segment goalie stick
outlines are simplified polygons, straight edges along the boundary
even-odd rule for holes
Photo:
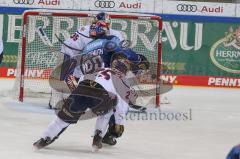
[[[37,28],[36,31],[38,34],[40,38],[45,45],[49,46],[50,50],[53,52],[57,51],[55,50],[53,45],[46,34],[41,26]],[[59,39],[61,38],[56,35],[58,34],[55,34],[55,36],[59,42],[70,49],[77,51],[82,52],[82,50],[77,49],[70,46],[64,43],[63,40]]]
[[[57,35],[56,33],[55,36],[61,44],[62,44],[70,49],[81,52],[84,50],[80,50],[72,47],[64,43],[63,40],[60,39]],[[81,35],[82,35],[82,34],[81,33]]]
[[[36,31],[38,34],[43,43],[48,46],[51,52],[56,52],[56,51],[53,45],[50,41],[46,34],[43,30],[42,27],[38,27],[36,30]]]
[[[47,35],[44,31],[41,26],[39,27],[38,27],[36,31],[38,34],[43,43],[48,46],[49,49],[51,53],[56,52],[58,52],[54,47],[54,46],[50,40],[49,39]],[[74,88],[74,85],[76,85],[76,82],[73,81],[73,78],[69,77],[68,80],[67,84],[71,90],[72,89]],[[61,52],[60,52],[60,53],[65,54]]]

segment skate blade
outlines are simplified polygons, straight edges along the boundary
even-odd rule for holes
[[[38,151],[42,148],[40,148],[36,146],[34,144],[32,148],[34,152]]]
[[[94,153],[98,152],[100,148],[96,147],[98,146],[93,145],[92,148],[92,152]]]

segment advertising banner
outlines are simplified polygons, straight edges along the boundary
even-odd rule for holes
[[[161,79],[165,81],[165,83],[176,85],[198,86],[220,87],[236,88],[240,88],[240,78],[229,77],[213,76],[202,76],[182,75],[171,75],[167,74],[169,75],[161,75]],[[0,67],[0,77],[3,78],[15,78],[17,71],[16,73],[16,68]],[[30,77],[41,77],[43,72],[43,70],[32,70],[28,72],[25,73]]]
[[[187,15],[192,15],[211,16],[224,16],[235,17],[236,15],[236,4],[230,3],[214,3],[200,2],[196,2],[178,1],[168,1],[164,0],[162,5],[164,6],[162,12],[164,14],[168,14]]]
[[[1,0],[0,3],[1,6],[14,7],[32,8],[43,8],[66,9],[73,9],[74,5],[73,0]]]
[[[155,5],[155,0],[6,0],[0,0],[0,6],[16,7],[31,8],[44,8],[59,9],[80,10],[93,10],[110,11],[131,12],[139,12],[144,13],[142,12],[149,13],[154,13]]]
[[[222,3],[196,2],[182,1],[160,0],[0,0],[0,6],[11,7],[36,8],[46,8],[57,9],[80,10],[84,10],[107,11],[128,12],[149,13],[164,14],[187,15],[197,15],[206,16],[235,17],[239,17],[239,4],[229,3]]]
[[[236,88],[240,88],[240,78],[227,77],[215,76],[201,76],[183,75],[162,75],[161,78],[165,81],[174,85],[178,85],[195,86],[202,86],[217,87],[221,87]]]
[[[0,35],[2,35],[3,42],[4,46],[4,54],[3,63],[0,65],[3,66],[12,68],[13,67],[15,68],[17,63],[18,47],[20,41],[21,35],[21,31],[22,17],[21,15],[9,14],[0,14],[0,21],[2,22],[0,25]]]
[[[240,72],[240,65],[239,60],[240,56],[239,45],[240,25],[228,23],[203,23],[188,21],[164,21],[162,38],[163,42],[163,59],[166,69],[166,73],[175,74],[200,75],[219,76],[239,76]],[[18,45],[21,35],[21,15],[13,15],[1,14],[0,18],[3,22],[3,26],[0,32],[0,34],[3,34],[3,38],[5,49],[5,57],[2,65],[9,67],[16,66],[17,59]],[[4,33],[3,30],[7,30]]]
[[[153,13],[154,11],[154,0],[95,0],[90,3],[90,10],[99,10],[112,11],[129,12],[138,12]]]
[[[240,17],[240,3],[239,3],[237,4],[236,5],[236,17]]]
[[[228,87],[239,87],[240,69],[240,24],[236,23],[214,22],[207,21],[203,22],[199,22],[187,19],[179,20],[169,20],[165,19],[163,23],[163,31],[162,35],[163,47],[163,74],[162,78],[168,78],[168,81],[174,84],[187,85],[200,85],[205,86]],[[4,60],[0,67],[0,77],[5,77],[12,78],[16,74],[16,70],[18,47],[21,36],[21,30],[22,16],[19,14],[0,14],[0,37],[2,34],[5,49],[4,50]]]
[[[165,21],[163,24],[163,32],[162,36],[163,44],[163,61],[165,68],[164,73],[171,74],[179,75],[184,74],[184,75],[209,76],[219,76],[240,77],[240,24],[232,23],[217,23],[207,22],[203,23],[188,21]]]

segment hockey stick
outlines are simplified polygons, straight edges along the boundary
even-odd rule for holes
[[[84,50],[80,50],[72,47],[64,43],[64,41],[60,39],[57,35],[56,33],[55,36],[61,44],[62,44],[72,50],[73,50],[81,52]]]
[[[41,26],[36,29],[38,30],[36,30],[40,38],[44,44],[48,46],[49,50],[52,52],[57,52],[55,48],[54,47],[54,46],[50,40],[49,39],[47,35],[44,30],[43,30]],[[75,83],[73,81],[73,79],[69,78],[69,81],[72,82],[71,84]],[[59,52],[63,54],[65,53]],[[70,67],[72,65],[71,63]]]
[[[41,26],[37,28],[36,31],[38,34],[43,43],[48,46],[50,51],[52,52],[56,52],[56,51],[52,43],[49,39],[44,31]]]
[[[136,93],[138,96],[135,100],[129,103],[129,106],[132,108],[141,112],[145,112],[146,111],[148,106],[151,105],[153,104],[151,103],[155,94],[155,86],[151,86],[145,85],[146,84],[140,82],[139,77],[140,76],[141,78],[141,75],[137,74],[132,73],[134,72],[129,72],[127,75],[127,80],[130,84],[132,88]]]
[[[37,28],[36,31],[38,34],[43,43],[48,46],[49,49],[51,53],[56,52],[57,52],[52,43],[49,39],[47,35],[44,30],[43,30],[41,26]],[[76,85],[76,83],[70,75],[68,78],[67,84],[70,90],[74,89],[74,88]]]
[[[45,45],[49,46],[51,51],[53,52],[57,51],[54,49],[54,47],[52,43],[49,39],[47,35],[41,26],[39,27],[38,27],[36,31],[38,34],[40,38]],[[82,50],[77,49],[70,46],[64,43],[63,39],[62,41],[55,33],[55,36],[59,42],[70,49],[77,51],[78,51],[82,52]]]

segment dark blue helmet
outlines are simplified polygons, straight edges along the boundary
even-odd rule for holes
[[[226,159],[240,159],[240,145],[237,145],[233,147],[227,156]]]

